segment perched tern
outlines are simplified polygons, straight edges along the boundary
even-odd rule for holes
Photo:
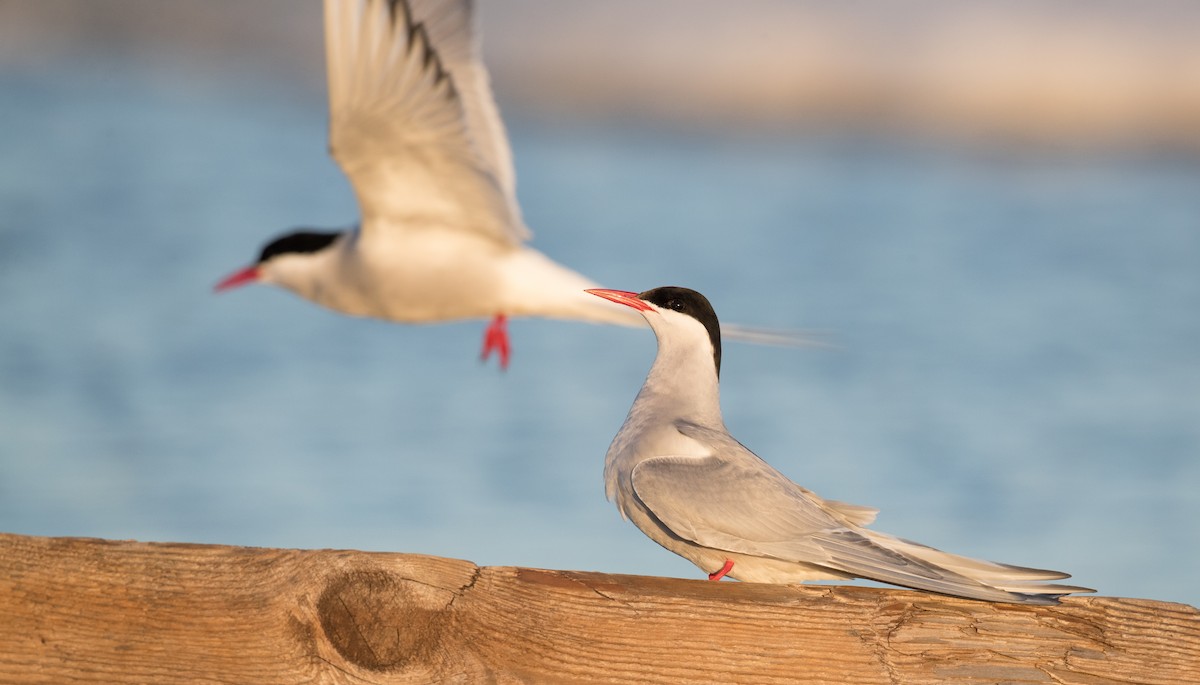
[[[596,289],[587,292],[642,313],[657,336],[659,351],[626,419],[607,452],[605,464],[606,493],[624,515],[654,541],[707,571],[712,581],[727,576],[748,582],[791,583],[813,580],[862,578],[959,597],[1010,603],[1055,604],[1060,596],[1091,589],[1042,582],[1070,577],[1065,573],[1007,565],[963,557],[864,528],[875,519],[876,509],[827,500],[791,481],[733,438],[723,423],[719,400],[721,337],[716,314],[707,299],[697,291],[676,287],[660,287],[641,293]]]
[[[331,153],[351,182],[360,208],[360,224],[341,231],[300,230],[274,239],[262,249],[258,261],[218,282],[217,291],[257,282],[281,286],[306,299],[342,313],[408,323],[427,323],[466,319],[491,319],[484,336],[483,359],[495,351],[503,368],[511,358],[506,322],[509,317],[542,317],[634,326],[645,325],[635,313],[583,293],[597,284],[525,244],[530,235],[517,204],[511,152],[480,55],[470,0],[326,0],[324,5]],[[733,338],[784,345],[800,338],[745,328],[726,331]]]

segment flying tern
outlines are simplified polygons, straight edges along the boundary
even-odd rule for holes
[[[222,279],[215,288],[220,291],[254,282],[280,286],[310,301],[345,314],[409,323],[428,323],[468,319],[491,319],[484,335],[482,358],[495,352],[504,368],[511,358],[506,322],[510,317],[542,317],[632,326],[645,325],[635,313],[583,293],[597,284],[525,244],[530,237],[517,202],[511,152],[481,57],[470,0],[325,0],[324,13],[330,123],[329,150],[351,182],[360,208],[360,223],[344,230],[297,230],[266,243],[255,263]],[[729,336],[754,342],[785,344],[800,341],[799,336],[731,326]]]
[[[1054,604],[1060,596],[1092,589],[1044,582],[1068,578],[1068,574],[971,559],[865,528],[876,517],[877,509],[824,499],[788,479],[732,437],[723,423],[719,400],[721,336],[717,317],[708,300],[697,291],[676,287],[661,287],[640,293],[595,289],[587,292],[642,313],[658,339],[658,353],[644,383],[605,457],[606,493],[622,513],[655,542],[694,563],[716,581],[725,576],[748,582],[793,583],[811,580],[863,578],[901,586],[972,599],[1029,604]]]

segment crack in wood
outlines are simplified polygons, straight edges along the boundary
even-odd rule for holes
[[[460,598],[464,596],[473,589],[480,578],[483,570],[480,566],[475,566],[472,574],[468,581],[461,587],[454,591],[450,599],[445,608],[448,611],[453,608],[456,601]]]

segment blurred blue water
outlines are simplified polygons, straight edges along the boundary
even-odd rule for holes
[[[0,530],[17,533],[420,552],[502,564],[700,577],[697,570],[644,539],[603,497],[601,460],[655,352],[650,332],[535,321],[514,323],[515,359],[508,374],[477,363],[480,323],[411,328],[337,316],[278,291],[257,287],[215,297],[211,284],[256,255],[261,242],[292,225],[339,226],[355,220],[353,196],[325,151],[322,97],[279,84],[182,77],[168,70],[100,62],[84,67],[0,73]],[[1200,603],[1200,465],[1200,162],[1185,159],[952,149],[869,140],[670,134],[637,126],[536,125],[511,122],[524,212],[541,250],[610,286],[635,290],[671,283],[697,287],[729,321],[830,332],[835,349],[785,350],[728,345],[722,381],[727,424],[741,440],[794,479],[828,497],[881,507],[877,528],[961,553],[1064,570],[1103,593]]]

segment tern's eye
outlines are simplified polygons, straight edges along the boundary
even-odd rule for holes
[[[668,308],[678,312],[682,312],[685,307],[684,303],[680,300],[676,299],[672,299],[667,302],[667,306]]]

